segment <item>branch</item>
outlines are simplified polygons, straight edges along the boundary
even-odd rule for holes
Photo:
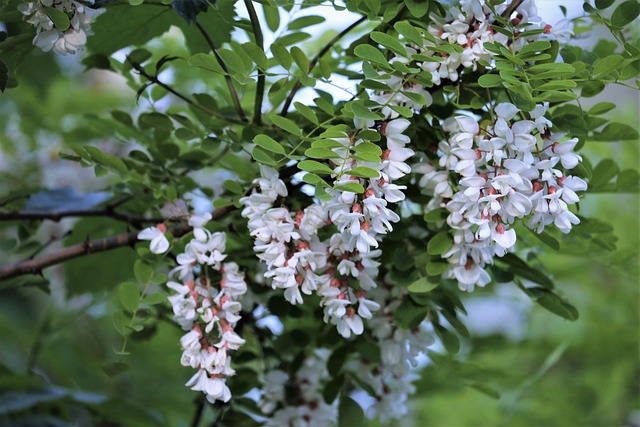
[[[212,51],[218,63],[225,73],[224,75],[230,94],[232,101],[237,112],[241,119],[245,123],[249,121],[241,105],[239,97],[229,73],[228,68],[218,53],[216,45],[210,35],[197,19],[195,21],[197,27],[204,37]]]
[[[501,15],[502,18],[508,19],[511,15],[524,1],[525,0],[514,0],[513,2],[509,4],[505,10]]]
[[[33,259],[29,259],[5,266],[0,268],[0,280],[8,279],[27,274],[40,274],[43,269],[78,257],[128,246],[132,246],[138,241],[137,236],[139,231],[133,231],[106,238],[89,241],[62,249],[47,255]],[[170,227],[168,230],[173,236],[180,237],[191,231],[191,227],[185,224]],[[212,213],[212,219],[219,219],[231,211],[232,207],[219,208]]]
[[[107,217],[122,221],[134,225],[138,226],[145,223],[160,223],[166,220],[166,218],[150,218],[116,212],[110,207],[100,209],[69,210],[65,211],[28,211],[0,212],[0,221],[23,220],[49,220],[57,222],[66,217]]]
[[[265,70],[258,69],[258,75],[255,100],[254,105],[254,112],[253,123],[257,125],[261,125],[261,116],[262,114],[261,109],[264,96],[265,84]],[[256,44],[264,53],[263,36],[258,17],[251,0],[243,0],[247,9],[253,29]]]
[[[128,59],[129,62],[135,70],[149,81],[161,87],[194,107],[217,118],[233,123],[241,124],[245,124],[245,122],[229,117],[214,110],[208,108],[195,102],[191,99],[159,80],[157,76],[151,75],[139,64]]]
[[[363,16],[348,27],[338,34],[322,48],[320,52],[310,61],[307,73],[311,73],[311,72],[317,64],[320,59],[343,37],[361,23],[365,21],[368,17]],[[281,116],[285,117],[296,93],[301,88],[302,84],[300,80],[298,79],[292,90],[286,100],[280,113]]]

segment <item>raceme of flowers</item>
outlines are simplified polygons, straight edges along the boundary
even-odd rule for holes
[[[564,174],[560,167],[566,171],[572,169],[581,161],[581,157],[572,151],[578,142],[576,138],[564,140],[563,135],[550,132],[551,123],[545,116],[547,105],[538,105],[530,114],[530,119],[517,119],[522,113],[511,103],[501,103],[494,108],[495,121],[483,130],[473,117],[459,116],[445,124],[445,129],[449,134],[448,140],[440,142],[438,151],[439,157],[438,167],[426,162],[413,168],[424,175],[419,183],[434,195],[427,208],[431,210],[442,207],[449,211],[446,224],[454,230],[454,244],[443,256],[451,264],[444,276],[457,280],[461,289],[471,291],[476,286],[485,286],[491,279],[484,266],[493,263],[493,256],[502,256],[516,244],[516,233],[512,226],[516,221],[528,219],[527,226],[540,234],[547,225],[553,224],[564,233],[568,233],[574,225],[580,222],[578,217],[568,209],[580,200],[575,192],[587,190],[587,183],[580,178]],[[455,172],[458,179],[451,184],[450,172]]]
[[[211,214],[200,216],[192,216],[189,220],[189,225],[193,227],[193,238],[177,257],[177,265],[170,273],[171,280],[166,284],[174,293],[168,298],[173,308],[174,320],[183,330],[188,331],[179,341],[183,350],[181,364],[197,370],[196,374],[185,384],[193,390],[202,391],[210,402],[220,401],[227,402],[231,397],[231,393],[226,383],[226,378],[235,374],[231,364],[230,352],[238,349],[246,341],[233,330],[241,317],[240,313],[242,306],[239,300],[247,291],[247,285],[236,263],[225,261],[226,234],[220,232],[212,233],[204,227],[211,218]],[[138,235],[138,239],[151,241],[150,249],[154,253],[165,253],[169,248],[169,243],[164,234],[167,228],[161,225],[142,230]]]
[[[90,25],[98,12],[88,6],[93,2],[80,2],[72,0],[36,0],[19,4],[17,9],[25,16],[25,20],[36,28],[36,35],[33,40],[33,44],[46,52],[51,51],[64,55],[74,53],[85,45],[88,36],[93,34]],[[57,22],[51,16],[61,16],[68,18]],[[60,29],[59,25],[66,25]],[[68,25],[65,24],[68,19]]]

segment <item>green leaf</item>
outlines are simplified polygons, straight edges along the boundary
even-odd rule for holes
[[[430,2],[422,0],[404,0],[405,5],[406,5],[410,12],[414,17],[419,18],[423,17],[427,13],[429,6]]]
[[[153,278],[154,270],[150,265],[139,259],[134,264],[134,276],[141,284],[145,285],[150,283],[152,276]]]
[[[112,323],[115,329],[120,335],[124,337],[130,333],[126,326],[128,319],[122,310],[118,310],[113,313],[112,318]]]
[[[163,303],[165,300],[165,295],[161,293],[152,293],[154,294],[149,294],[144,297],[142,301],[145,304],[151,305],[155,305]]]
[[[119,288],[119,292],[118,292],[120,301],[123,307],[130,312],[136,311],[139,305],[140,299],[140,293],[138,287],[135,283],[131,282],[123,282]]]
[[[532,53],[545,51],[551,47],[551,43],[547,41],[536,41],[529,43],[525,44],[523,48],[518,52],[518,55],[524,55],[528,53]]]
[[[224,71],[215,58],[211,54],[199,53],[194,55],[188,59],[188,64],[192,67],[196,67],[206,69],[217,73],[224,74]]]
[[[337,158],[341,158],[338,154],[331,150],[327,148],[317,147],[315,148],[313,147],[306,150],[304,154],[308,157],[313,158],[322,159]]]
[[[528,230],[539,240],[548,246],[556,251],[560,249],[560,245],[559,241],[545,231],[541,232],[543,233],[538,233],[532,230],[527,227]]]
[[[425,318],[429,311],[428,306],[419,305],[410,299],[405,299],[395,310],[393,313],[393,319],[399,326],[405,329],[411,329],[417,327]]]
[[[386,69],[390,68],[387,60],[381,52],[380,50],[368,44],[362,44],[357,46],[354,50],[354,54],[360,58],[369,61]]]
[[[268,59],[263,50],[256,44],[251,42],[247,42],[242,45],[245,50],[251,59],[257,66],[263,70],[269,69]]]
[[[121,174],[126,174],[128,171],[128,169],[124,162],[118,157],[104,153],[99,149],[95,147],[86,145],[81,148],[91,157],[91,159],[97,163]]]
[[[174,127],[173,123],[169,117],[161,113],[155,112],[145,113],[141,114],[139,119],[141,123],[157,129],[168,131],[173,131]]]
[[[579,316],[577,309],[566,301],[547,289],[538,287],[532,288],[525,288],[525,292],[534,299],[534,301],[549,311],[559,316],[571,321],[577,320]]]
[[[277,166],[278,164],[271,155],[270,155],[265,151],[258,146],[255,146],[252,151],[252,157],[258,162],[270,166]]]
[[[294,20],[288,24],[288,30],[295,30],[322,23],[326,20],[323,16],[311,15],[309,16],[305,16],[298,18]]]
[[[300,128],[296,123],[291,120],[281,116],[273,115],[271,118],[272,123],[278,127],[294,135],[299,136],[303,135]]]
[[[217,50],[218,54],[229,69],[229,70],[234,71],[240,74],[246,74],[245,64],[239,55],[233,51],[225,48],[221,48]]]
[[[260,147],[266,150],[274,153],[279,154],[285,155],[286,153],[285,149],[277,142],[270,137],[264,134],[259,134],[254,137],[253,142],[257,144]]]
[[[418,29],[417,29],[409,23],[405,21],[399,21],[394,24],[394,28],[403,36],[408,40],[412,42],[417,45],[423,45],[424,41]]]
[[[439,276],[441,275],[449,269],[450,266],[451,265],[445,262],[435,262],[431,261],[433,262],[428,262],[425,268],[426,273],[430,276]]]
[[[440,222],[446,220],[447,216],[449,215],[449,211],[443,208],[440,208],[433,210],[426,213],[423,218],[425,222],[430,223]]]
[[[410,284],[407,288],[409,292],[421,294],[422,293],[426,293],[430,292],[438,286],[438,283],[432,283],[428,281],[425,277],[423,277],[414,282]]]
[[[448,353],[453,354],[457,354],[460,349],[460,343],[458,337],[452,332],[437,323],[433,323],[434,329]]]
[[[640,137],[637,130],[631,126],[621,123],[617,123],[613,122],[615,123],[610,123],[600,132],[594,134],[592,139],[596,141],[613,141],[636,140]]]
[[[299,102],[294,102],[294,106],[297,112],[299,113],[312,123],[316,124],[320,123],[314,111],[309,107]]]
[[[66,13],[61,10],[60,9],[48,6],[44,6],[45,11],[53,23],[56,29],[63,32],[67,31],[70,27],[70,20]]]
[[[640,3],[636,0],[629,0],[619,5],[614,11],[611,17],[611,24],[618,27],[622,27],[632,22],[639,16],[640,12]]]
[[[334,185],[334,189],[342,191],[351,192],[359,194],[364,193],[364,187],[360,184],[356,182],[349,182],[347,183],[335,186]]]
[[[235,180],[225,180],[223,183],[223,187],[232,193],[240,195],[244,193],[244,190],[242,186]]]
[[[595,4],[596,8],[602,10],[607,8],[611,6],[615,1],[616,0],[595,0]]]
[[[298,46],[294,46],[290,49],[290,53],[294,61],[303,73],[307,73],[309,68],[309,60],[304,52]]]
[[[269,29],[273,32],[277,31],[279,27],[280,21],[279,8],[267,5],[268,4],[263,4],[262,7],[266,22]]]
[[[371,168],[359,166],[345,172],[347,175],[363,178],[378,178],[381,174],[376,170]]]
[[[338,408],[338,427],[359,427],[364,425],[364,413],[360,405],[348,396],[342,396]]]
[[[554,289],[554,284],[542,271],[534,269],[521,259],[512,253],[509,253],[504,256],[496,259],[499,261],[508,265],[508,271],[523,278],[540,284],[549,289]]]
[[[610,55],[604,58],[597,60],[594,65],[593,75],[597,78],[600,77],[604,77],[618,70],[624,62],[626,60],[620,55]]]
[[[503,79],[501,76],[494,74],[486,74],[481,76],[478,80],[478,84],[482,87],[486,88],[497,87],[502,85]]]
[[[292,58],[288,50],[281,43],[277,42],[271,45],[271,51],[276,61],[286,69],[290,69],[293,62]]]
[[[406,50],[396,37],[393,37],[385,33],[375,31],[370,34],[370,38],[376,42],[390,50],[395,53],[403,57],[407,56]]]
[[[322,163],[312,160],[305,160],[298,163],[298,168],[305,171],[313,173],[322,175],[323,174],[334,174],[333,170],[328,166],[326,164]]]
[[[430,239],[427,245],[427,252],[432,255],[441,255],[447,252],[451,247],[453,243],[453,239],[449,233],[445,231],[441,231],[434,236]]]

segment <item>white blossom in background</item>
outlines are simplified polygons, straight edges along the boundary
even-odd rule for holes
[[[154,227],[149,227],[142,230],[138,233],[137,238],[140,240],[145,240],[150,241],[150,251],[155,254],[162,254],[166,252],[170,247],[170,243],[164,233],[168,230],[164,224],[159,224]]]
[[[51,51],[64,55],[71,54],[84,47],[88,36],[93,34],[90,25],[98,12],[86,6],[92,2],[80,2],[72,0],[38,0],[19,4],[17,9],[25,16],[25,20],[36,28],[36,35],[33,40],[33,44],[46,52]],[[68,16],[69,20],[69,28],[57,28],[45,9],[47,7],[54,8]]]

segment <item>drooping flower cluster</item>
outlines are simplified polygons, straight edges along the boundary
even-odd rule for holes
[[[370,418],[378,418],[381,422],[385,423],[393,419],[399,419],[407,414],[408,409],[406,404],[410,395],[416,391],[412,383],[420,377],[411,369],[417,367],[417,358],[421,353],[425,353],[427,348],[434,343],[433,334],[429,331],[427,321],[423,322],[413,329],[404,329],[395,324],[393,316],[401,302],[402,296],[406,294],[406,290],[398,288],[379,287],[374,293],[373,298],[380,303],[382,307],[373,317],[370,321],[372,334],[380,348],[380,361],[375,364],[365,358],[358,358],[350,360],[345,369],[365,383],[369,384],[374,391],[376,402],[368,408],[366,415]]]
[[[33,40],[33,44],[46,52],[51,51],[64,55],[74,53],[85,45],[88,36],[93,34],[91,30],[90,25],[97,12],[85,5],[93,2],[80,2],[73,0],[36,0],[31,2],[22,3],[18,6],[18,10],[25,15],[26,22],[31,23],[36,29],[36,35]]]
[[[204,227],[211,218],[210,214],[200,216],[192,216],[189,220],[189,225],[193,227],[193,238],[186,246],[184,252],[177,255],[177,265],[170,273],[171,280],[166,285],[175,292],[168,298],[172,306],[175,321],[187,332],[180,340],[183,351],[180,364],[197,369],[197,373],[185,384],[193,390],[202,391],[210,402],[217,400],[227,402],[232,396],[225,379],[235,373],[231,365],[230,351],[237,350],[245,341],[233,330],[240,319],[241,304],[239,298],[247,292],[247,285],[236,263],[230,262],[222,263],[225,259],[226,235],[220,232],[212,233]],[[142,231],[138,237],[144,240],[151,240],[152,253],[164,253],[170,246],[163,233],[166,229],[162,227],[151,227]]]
[[[577,139],[562,140],[563,135],[550,132],[552,124],[545,116],[547,106],[539,104],[530,114],[530,118],[518,120],[519,111],[513,104],[503,103],[495,106],[495,121],[483,129],[473,117],[459,116],[444,125],[449,134],[448,140],[440,142],[438,152],[440,157],[438,167],[427,163],[417,166],[415,170],[424,174],[420,184],[435,196],[427,207],[431,210],[444,206],[449,212],[447,223],[454,231],[454,242],[452,248],[442,256],[452,264],[444,276],[458,280],[461,289],[471,291],[476,286],[483,286],[491,280],[484,266],[493,263],[493,256],[502,256],[516,244],[516,233],[512,226],[515,221],[528,218],[527,226],[539,233],[548,225],[553,223],[565,234],[580,220],[568,207],[579,201],[576,191],[586,191],[587,184],[580,178],[566,175],[558,166],[566,171],[574,168],[582,158],[573,152]]]
[[[286,372],[278,369],[267,372],[264,377],[261,399],[258,404],[263,413],[269,417],[265,425],[274,427],[287,426],[308,427],[333,425],[337,417],[336,404],[329,405],[325,402],[322,392],[329,376],[326,368],[329,352],[325,350],[317,350],[306,357],[302,365],[291,378]],[[285,389],[291,390],[288,394]]]

